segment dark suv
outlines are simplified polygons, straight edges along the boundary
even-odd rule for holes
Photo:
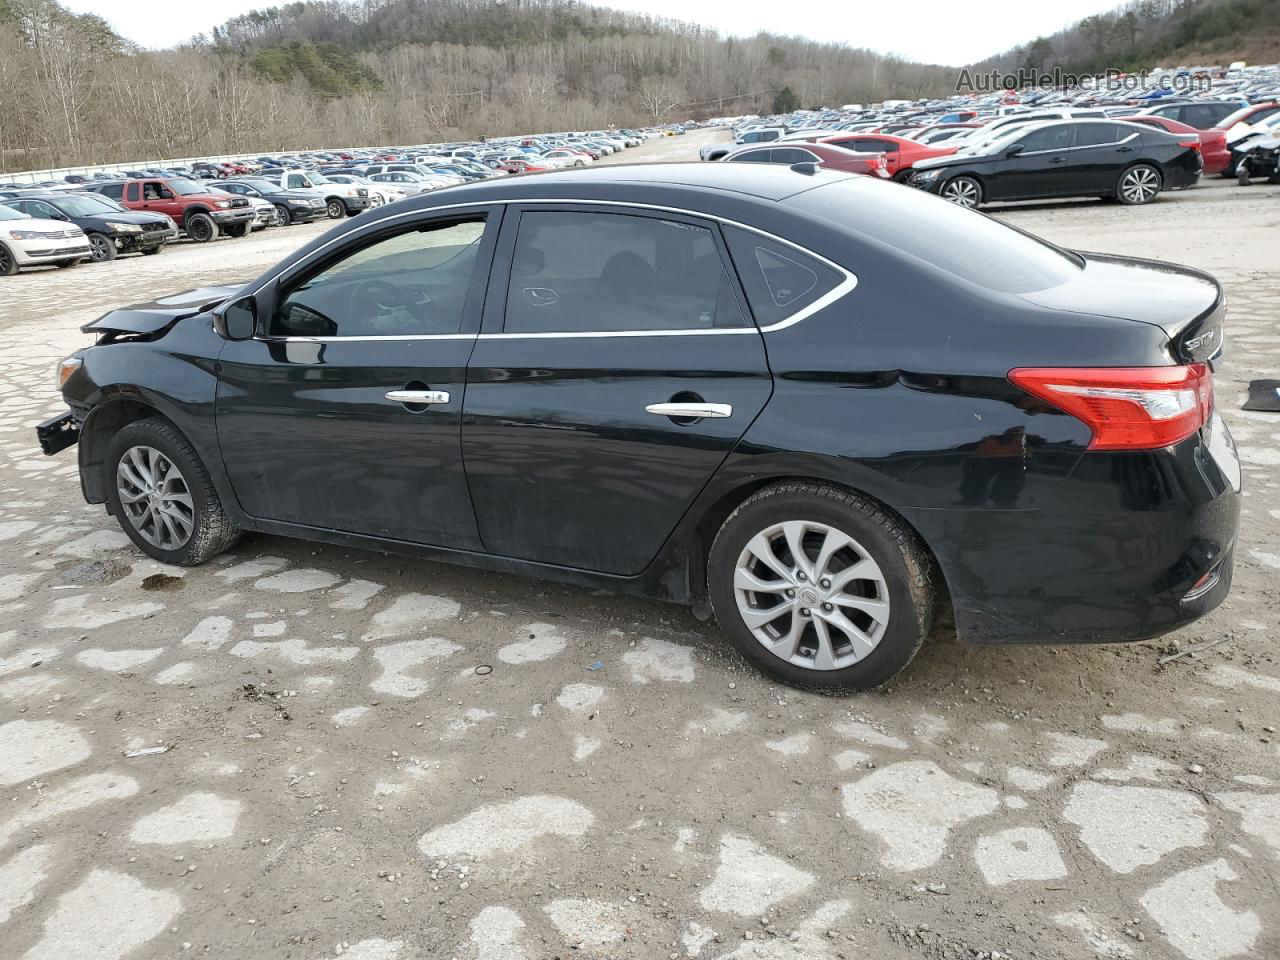
[[[234,544],[242,529],[400,553],[687,602],[715,617],[740,651],[776,679],[805,687],[838,691],[882,683],[913,658],[945,603],[964,642],[1072,642],[1150,638],[1198,618],[1228,595],[1240,504],[1241,467],[1212,393],[1226,306],[1213,278],[1184,267],[1062,250],[985,216],[876,178],[762,164],[652,164],[498,179],[404,200],[334,227],[242,287],[200,290],[113,312],[84,327],[99,340],[63,361],[58,374],[70,410],[37,428],[48,454],[78,442],[81,487],[89,503],[104,503],[139,549],[163,563],[198,565]]]

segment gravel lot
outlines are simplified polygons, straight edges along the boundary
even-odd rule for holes
[[[1081,958],[1207,960],[1280,957],[1280,415],[1239,411],[1248,379],[1280,375],[1280,188],[1213,181],[1138,210],[1095,201],[1017,205],[998,214],[1066,246],[1175,260],[1215,271],[1231,294],[1228,352],[1217,395],[1246,460],[1246,505],[1232,598],[1212,616],[1158,643],[1086,648],[965,648],[941,628],[899,682],[873,695],[828,700],[772,686],[738,660],[715,630],[679,608],[385,556],[253,535],[203,569],[166,569],[141,557],[101,508],[81,502],[73,450],[48,459],[36,447],[33,424],[61,408],[51,383],[53,362],[87,341],[77,327],[112,307],[207,283],[247,279],[326,227],[275,228],[258,237],[0,280],[0,959],[103,960],[174,957],[538,960],[542,958]],[[715,134],[703,132],[627,150],[626,159],[684,159]]]

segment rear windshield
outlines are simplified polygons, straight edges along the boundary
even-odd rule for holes
[[[798,194],[786,201],[798,210],[832,221],[865,237],[964,280],[993,291],[1020,294],[1056,287],[1078,276],[1085,266],[1078,256],[978,212],[972,211],[914,188],[853,177]],[[857,275],[859,264],[850,262],[844,264]]]

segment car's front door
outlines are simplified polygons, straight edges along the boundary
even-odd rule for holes
[[[394,219],[394,227],[376,223],[331,253],[322,250],[291,268],[262,292],[256,339],[228,343],[220,357],[215,422],[224,462],[240,506],[252,517],[448,548],[477,549],[479,543],[462,465],[459,429],[467,363],[479,326],[481,305],[500,214],[496,209],[436,219]]]
[[[1066,172],[1068,161],[1068,151],[1073,141],[1072,125],[1068,123],[1055,123],[1049,126],[1030,129],[1022,137],[1006,142],[1005,153],[1014,146],[1021,145],[1022,151],[1013,157],[1005,156],[995,161],[992,172],[988,177],[986,198],[990,200],[1051,197],[1070,192],[1069,178]]]
[[[470,363],[463,421],[463,451],[482,542],[492,554],[623,575],[638,574],[655,556],[686,510],[766,403],[773,388],[762,339],[745,307],[717,225],[704,219],[638,208],[529,205],[508,209],[485,307],[485,329]]]

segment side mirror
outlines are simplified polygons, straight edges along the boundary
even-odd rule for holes
[[[234,302],[214,314],[214,324],[216,332],[227,340],[240,341],[252,338],[256,332],[257,322],[257,305],[254,297],[248,296]]]
[[[1023,144],[1017,144],[1010,147],[1005,153],[1006,158],[1013,158],[1019,156],[1024,152],[1025,148]]]

